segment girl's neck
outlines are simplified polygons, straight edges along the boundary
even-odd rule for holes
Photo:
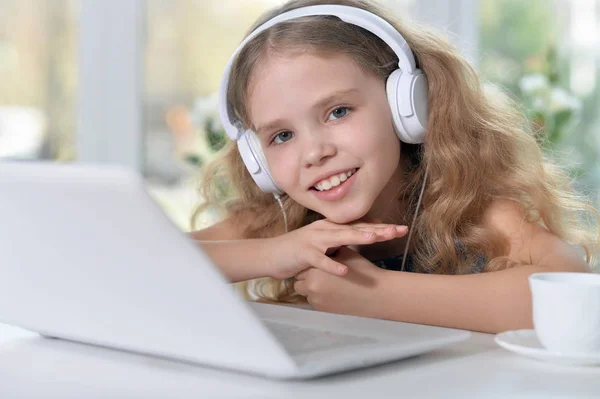
[[[405,178],[402,166],[399,166],[387,185],[378,197],[373,206],[366,216],[369,218],[378,219],[385,223],[404,225],[411,227],[409,224],[412,220],[412,215],[408,215],[406,201],[400,198],[400,192]],[[359,247],[359,251],[361,255],[370,260],[374,260],[396,255],[400,255],[404,253],[406,241],[408,235],[392,240]]]

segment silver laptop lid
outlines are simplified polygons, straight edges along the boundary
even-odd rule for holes
[[[0,321],[49,335],[84,342],[260,373],[289,375],[294,373],[295,364],[260,323],[244,301],[236,295],[206,255],[182,232],[175,227],[146,192],[142,177],[121,167],[35,163],[0,163]]]

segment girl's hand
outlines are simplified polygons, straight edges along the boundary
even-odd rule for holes
[[[349,272],[344,276],[336,276],[315,268],[308,269],[298,274],[293,289],[299,294],[306,297],[308,303],[313,306],[316,310],[334,313],[348,314],[366,317],[379,317],[378,311],[382,306],[381,300],[377,297],[380,290],[381,283],[386,277],[386,271],[379,268],[356,252],[348,247],[342,247],[333,259],[349,266]]]
[[[269,243],[268,270],[270,276],[279,279],[292,278],[302,271],[312,267],[334,275],[342,276],[348,272],[348,267],[329,257],[328,254],[335,252],[340,247],[351,245],[364,245],[393,239],[404,236],[408,230],[406,226],[360,221],[350,224],[339,225],[326,220],[319,220],[301,228],[280,236],[269,239]]]

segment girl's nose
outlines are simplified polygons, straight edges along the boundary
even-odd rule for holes
[[[329,158],[335,155],[337,150],[335,146],[332,142],[328,140],[324,140],[320,137],[314,137],[317,135],[312,135],[307,137],[307,141],[305,152],[305,166],[307,167],[320,165],[324,162]]]

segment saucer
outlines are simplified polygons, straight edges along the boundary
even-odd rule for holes
[[[548,350],[540,343],[534,329],[516,330],[500,333],[495,336],[495,342],[500,346],[513,352],[539,360],[568,365],[584,365],[588,366],[595,365],[600,365],[600,352],[586,353],[566,353],[552,352]]]

